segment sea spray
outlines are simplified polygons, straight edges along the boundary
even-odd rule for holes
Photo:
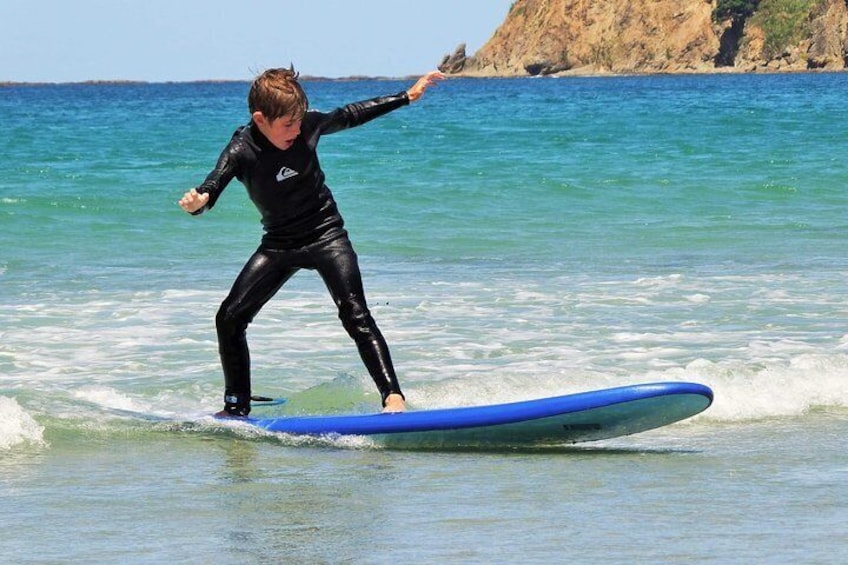
[[[45,446],[44,433],[44,426],[40,425],[14,398],[0,396],[0,451],[13,449],[23,444]]]

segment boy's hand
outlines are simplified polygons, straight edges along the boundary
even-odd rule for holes
[[[182,209],[189,213],[193,213],[203,208],[209,200],[209,194],[207,193],[202,194],[197,192],[194,188],[185,193],[178,203]]]
[[[445,75],[439,71],[431,71],[419,79],[407,92],[411,103],[419,99],[429,87],[434,85],[439,81],[445,78]]]

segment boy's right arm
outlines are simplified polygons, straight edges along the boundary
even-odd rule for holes
[[[204,181],[200,186],[188,190],[178,202],[179,206],[185,211],[191,214],[196,215],[212,208],[220,195],[230,182],[236,175],[238,170],[239,154],[244,152],[245,147],[239,135],[243,128],[236,131],[228,145],[221,154],[214,169],[209,173]]]
[[[194,214],[203,209],[209,201],[209,193],[198,193],[196,188],[193,188],[185,193],[178,203],[182,209],[191,214]]]

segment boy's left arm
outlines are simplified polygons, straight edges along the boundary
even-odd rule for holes
[[[419,99],[428,88],[445,77],[440,71],[433,71],[422,77],[409,89],[396,94],[349,104],[325,115],[325,119],[320,129],[322,134],[328,134],[361,125]]]

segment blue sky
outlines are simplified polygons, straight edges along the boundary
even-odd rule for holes
[[[210,79],[249,80],[257,70],[293,63],[302,74],[335,77],[355,75],[405,76],[424,73],[434,67],[460,43],[466,43],[469,56],[479,49],[505,19],[513,0],[171,0],[0,0],[0,81],[58,82],[96,80],[180,81]]]

